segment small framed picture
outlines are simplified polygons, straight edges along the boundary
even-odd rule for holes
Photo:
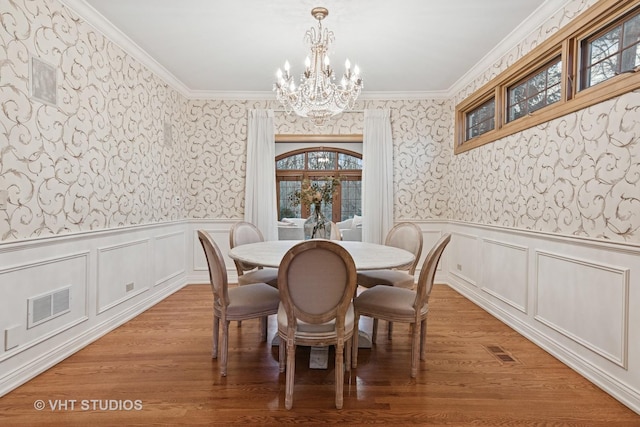
[[[30,92],[31,98],[46,104],[54,106],[57,106],[57,75],[56,68],[39,58],[32,56],[30,62]]]

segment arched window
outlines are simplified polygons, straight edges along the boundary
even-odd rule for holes
[[[308,206],[293,206],[290,197],[297,190],[301,189],[303,180],[308,179],[312,182],[319,181],[327,177],[334,177],[339,178],[341,182],[331,204],[323,205],[323,212],[327,218],[335,222],[341,221],[361,214],[362,155],[356,152],[337,148],[318,147],[291,151],[276,157],[276,188],[279,219],[295,217],[306,218],[311,214]]]

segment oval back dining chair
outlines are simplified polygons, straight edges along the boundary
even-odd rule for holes
[[[444,250],[451,238],[451,234],[447,233],[441,237],[425,258],[415,290],[386,286],[378,286],[365,290],[354,299],[355,321],[357,326],[361,315],[393,322],[409,323],[412,327],[411,377],[415,378],[417,374],[418,354],[423,361],[426,355],[425,343],[429,297],[432,289],[437,265]],[[358,338],[357,333],[353,343],[353,368],[357,367]]]
[[[354,261],[349,253],[340,245],[329,240],[309,240],[293,246],[285,255],[280,263],[278,280],[281,298],[278,314],[278,333],[281,339],[280,348],[280,371],[284,372],[286,360],[286,378],[285,405],[288,410],[292,408],[295,368],[295,353],[297,345],[312,346],[322,346],[335,345],[335,406],[339,409],[343,407],[344,352],[346,352],[346,370],[350,371],[351,359],[351,342],[354,332],[354,323],[352,299],[356,288],[356,273]]]
[[[358,273],[358,285],[369,288],[379,285],[394,286],[409,289],[415,288],[415,271],[422,252],[423,242],[422,230],[416,224],[409,222],[402,222],[395,225],[387,234],[385,241],[385,245],[404,249],[414,254],[414,261],[410,264],[399,268],[362,271]],[[377,336],[378,320],[374,319],[372,342],[375,342]],[[391,322],[388,326],[388,338],[391,339],[393,330]]]
[[[227,372],[228,340],[229,321],[239,321],[257,318],[261,318],[261,339],[266,342],[267,334],[267,315],[277,314],[279,303],[279,293],[277,289],[265,283],[254,283],[229,289],[225,264],[221,253],[217,245],[206,231],[198,230],[197,234],[203,248],[207,261],[211,286],[214,298],[213,313],[213,334],[212,357],[217,359],[219,330],[222,326],[222,334],[220,368],[220,376],[226,376]]]
[[[238,284],[242,286],[253,283],[266,283],[277,288],[277,269],[259,267],[234,260],[234,262],[238,276]],[[242,221],[236,223],[231,227],[229,235],[229,244],[231,249],[240,245],[260,242],[264,241],[264,237],[259,229],[251,223]]]

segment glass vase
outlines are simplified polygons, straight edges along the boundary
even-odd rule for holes
[[[305,240],[317,238],[328,239],[330,238],[331,228],[331,224],[324,215],[321,210],[321,204],[314,204],[312,213],[307,219],[304,224],[304,234]]]

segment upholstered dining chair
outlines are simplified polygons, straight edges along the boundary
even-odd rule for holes
[[[257,318],[261,318],[261,339],[266,342],[267,334],[267,316],[277,313],[279,304],[279,293],[277,289],[265,283],[254,283],[229,289],[225,264],[220,250],[208,233],[202,230],[198,230],[198,236],[204,251],[207,260],[211,285],[214,299],[213,316],[213,335],[212,358],[217,358],[218,352],[219,329],[222,328],[220,367],[221,376],[227,376],[228,336],[229,322],[235,320],[239,321]]]
[[[242,286],[253,283],[266,283],[277,288],[277,279],[278,271],[274,268],[265,268],[247,264],[234,259],[234,262],[238,276],[238,284]],[[245,244],[261,242],[264,241],[264,237],[258,228],[251,223],[242,221],[234,224],[230,229],[229,240],[230,248]]]
[[[344,355],[346,351],[346,370],[350,371],[351,359],[351,343],[354,332],[354,322],[352,300],[356,287],[356,273],[354,261],[349,253],[337,243],[329,240],[309,240],[297,244],[285,254],[280,265],[278,279],[281,301],[278,313],[278,333],[281,340],[279,358],[281,372],[286,372],[285,408],[292,409],[295,369],[295,353],[297,345],[312,346],[324,346],[335,345],[335,406],[339,409],[343,407]]]
[[[422,252],[423,242],[422,230],[416,224],[409,222],[402,222],[395,225],[387,234],[385,241],[385,245],[404,249],[414,254],[414,261],[410,264],[400,268],[362,271],[358,273],[358,285],[369,288],[379,285],[394,286],[409,289],[414,288],[415,284],[414,274]],[[377,335],[378,323],[377,318],[373,323],[373,332],[372,341],[374,344]],[[388,338],[391,339],[393,330],[392,323],[388,324]]]
[[[356,329],[361,315],[393,322],[402,322],[411,324],[412,341],[411,358],[411,377],[416,378],[418,366],[418,354],[423,361],[426,355],[425,345],[429,296],[432,289],[437,265],[444,250],[451,238],[451,234],[446,233],[433,247],[425,258],[415,290],[389,286],[377,286],[363,291],[354,299],[355,321]],[[353,341],[352,356],[352,366],[357,368],[358,335],[356,334]]]

